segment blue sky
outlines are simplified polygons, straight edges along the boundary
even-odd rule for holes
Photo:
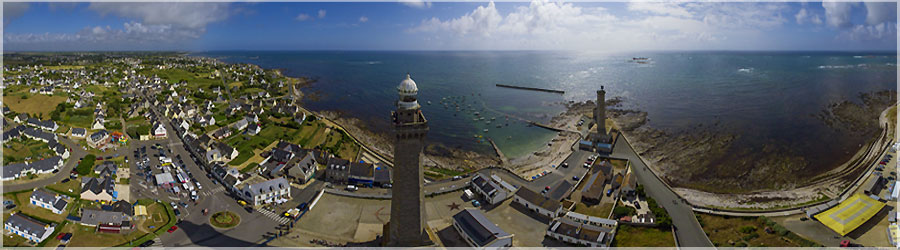
[[[687,2],[671,3],[554,2],[544,1],[522,2],[367,2],[209,3],[3,3],[4,51],[134,50],[518,50],[579,50],[602,51],[642,50],[897,50],[897,3],[691,3]]]

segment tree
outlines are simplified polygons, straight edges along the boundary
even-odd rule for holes
[[[92,154],[87,154],[83,159],[76,167],[76,171],[81,175],[85,175],[90,174],[94,165],[95,159],[96,161],[96,156]]]
[[[623,206],[617,206],[613,211],[614,218],[621,218],[621,217],[633,215],[635,212],[634,208]]]

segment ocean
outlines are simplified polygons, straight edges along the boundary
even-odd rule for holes
[[[418,85],[420,102],[431,129],[426,141],[490,154],[493,148],[482,138],[491,137],[508,157],[524,156],[544,146],[556,133],[532,126],[516,118],[544,122],[563,111],[565,102],[593,100],[597,89],[605,87],[608,99],[619,96],[623,99],[622,108],[647,111],[648,126],[668,131],[681,131],[703,125],[715,124],[739,135],[739,143],[755,149],[771,142],[790,146],[814,165],[836,166],[850,157],[869,137],[838,132],[814,116],[832,103],[844,100],[859,102],[859,93],[897,89],[896,53],[826,52],[660,52],[604,53],[532,51],[500,52],[465,51],[461,52],[284,51],[222,51],[195,53],[191,55],[216,58],[228,63],[251,63],[266,68],[279,68],[288,76],[314,78],[317,82],[302,90],[320,97],[303,103],[308,109],[339,111],[362,120],[375,132],[385,132],[388,128],[389,115],[397,98],[396,87],[408,72]],[[501,88],[494,84],[503,84],[563,90],[565,94]],[[637,63],[632,57],[647,57],[646,63]],[[486,119],[477,121],[473,112],[478,112]],[[456,110],[456,103],[461,104],[461,111]]]

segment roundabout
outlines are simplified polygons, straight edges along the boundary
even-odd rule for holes
[[[240,224],[240,217],[236,214],[232,212],[226,211],[220,211],[211,215],[209,220],[211,225],[218,228],[231,228],[236,226]]]

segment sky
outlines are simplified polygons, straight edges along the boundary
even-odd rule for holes
[[[195,51],[226,50],[573,50],[596,51],[686,50],[838,50],[895,51],[897,47],[897,3],[809,2],[798,3],[770,2],[569,2],[545,1],[519,2],[430,2],[408,0],[412,2],[215,2],[125,3],[103,2],[79,3],[3,3],[3,50],[9,51],[160,50]]]

